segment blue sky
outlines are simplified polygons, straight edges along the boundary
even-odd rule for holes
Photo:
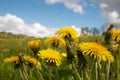
[[[37,26],[36,30],[40,28],[37,27],[43,28],[45,31],[47,28],[47,31],[44,36],[48,35],[47,32],[49,32],[48,30],[52,28],[52,30],[56,30],[59,28],[66,26],[73,26],[76,28],[84,27],[88,27],[93,28],[91,27],[96,27],[100,28],[103,24],[114,21],[118,22],[119,20],[119,9],[114,10],[114,6],[117,7],[114,5],[113,4],[113,9],[110,10],[110,8],[112,1],[107,2],[103,0],[65,0],[0,0],[0,15],[1,19],[0,23],[0,29],[1,27],[2,31],[6,31],[15,33],[19,33],[19,31],[20,31],[26,34],[30,34],[23,31],[16,29],[16,31],[15,32],[14,28],[19,27],[21,27],[16,25],[17,23],[14,23],[15,18],[17,18],[16,21],[18,18],[18,23],[19,24],[25,27],[25,29],[27,24],[27,28],[32,27],[33,30],[35,26],[36,28]],[[12,25],[11,27],[10,25],[8,29],[7,24],[12,24],[9,22],[4,22],[5,23],[3,27],[3,21],[1,21],[5,19],[13,20]],[[40,32],[38,36],[40,36],[40,33],[45,33],[43,32],[37,31],[39,32],[33,33],[38,34],[36,33]],[[120,2],[119,0],[115,0],[114,2]],[[19,20],[21,20],[24,22],[20,22]],[[13,19],[14,17],[14,21]],[[51,34],[53,34],[52,32]],[[107,10],[109,11],[106,11]],[[25,25],[22,25],[23,24]],[[14,25],[16,26],[13,26]]]

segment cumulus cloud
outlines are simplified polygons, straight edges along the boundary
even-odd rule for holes
[[[6,14],[5,16],[0,16],[0,32],[4,32],[2,31],[6,32],[10,32],[16,34],[24,34],[29,36],[42,37],[47,37],[55,35],[55,32],[59,29],[57,28],[49,28],[44,26],[39,23],[28,24],[24,22],[24,20],[19,17],[15,16],[17,15]],[[75,27],[77,26],[71,26],[74,28],[80,33],[80,28]]]
[[[29,36],[42,37],[47,37],[53,35],[54,35],[54,34],[57,29],[55,28],[48,28],[44,26],[39,23],[35,23],[30,25],[25,23],[26,22],[22,21],[24,20],[14,15],[8,14],[4,15],[6,16],[0,16],[0,32],[3,31],[7,32],[11,32],[15,34],[24,34]]]
[[[108,0],[110,1],[106,0],[91,0],[98,3],[100,4],[100,5],[102,16],[108,20],[108,23],[115,23],[120,24],[120,9],[119,4],[120,6],[120,0]]]
[[[84,7],[86,3],[85,0],[44,0],[47,2],[45,3],[51,4],[62,3],[68,8],[72,10],[77,13],[81,13],[80,14],[84,13],[83,9],[83,5]]]

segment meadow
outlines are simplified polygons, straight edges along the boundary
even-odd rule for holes
[[[62,36],[64,41],[63,41],[55,36],[56,37],[46,38],[42,38],[26,37],[28,36],[22,37],[0,37],[0,80],[120,80],[120,48],[119,35],[115,36],[115,40],[108,38],[111,38],[109,34],[108,34],[106,39],[105,40],[105,35],[91,36],[87,35],[78,37],[76,38],[72,30],[69,31],[63,35]],[[63,32],[58,32],[59,35],[60,33],[60,37]]]

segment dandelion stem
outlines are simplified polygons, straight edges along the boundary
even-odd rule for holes
[[[49,69],[49,80],[52,80],[52,71],[53,70]]]
[[[95,70],[96,76],[96,80],[98,80],[98,64],[96,60],[95,66]]]
[[[119,54],[118,52],[117,61],[117,80],[119,80]]]
[[[60,80],[59,73],[58,72],[58,68],[56,68],[56,80]]]
[[[118,55],[116,56],[117,60],[116,58],[117,64],[117,80],[119,80],[120,79],[119,74],[119,66],[120,68],[119,64],[120,54],[120,40],[119,42],[118,51]]]
[[[105,80],[109,80],[110,68],[110,60],[107,65],[107,79]]]

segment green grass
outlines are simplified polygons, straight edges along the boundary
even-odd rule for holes
[[[0,39],[0,76],[1,80],[26,80],[20,72],[20,70],[18,69],[14,69],[14,65],[10,63],[4,63],[3,60],[4,58],[13,56],[18,54],[19,51],[22,51],[23,54],[25,54],[33,56],[33,55],[32,51],[28,48],[27,43],[27,41],[35,39],[36,38],[26,38],[28,37],[20,38],[15,38],[11,37],[13,38],[8,38]],[[67,61],[66,59],[65,59],[62,65],[58,68],[54,68],[42,66],[41,71],[42,77],[43,75],[44,80],[50,80],[50,76],[51,76],[51,80],[75,80],[75,74],[70,65]],[[75,64],[80,76],[81,76],[82,79],[80,80],[96,80],[95,66],[95,62],[97,62],[91,58],[87,56],[84,57],[86,58],[88,63],[86,67],[84,67],[78,66],[78,64],[76,60],[76,63]],[[109,80],[120,80],[120,53],[113,53],[114,57],[115,57],[115,61],[112,63],[110,67]],[[101,62],[100,64],[101,68],[102,69],[98,71],[98,80],[107,80],[107,76],[108,62]],[[35,67],[31,68],[27,67],[27,72],[30,77],[30,80],[41,80],[40,73]],[[92,41],[96,41],[96,40],[101,43],[103,43],[103,36],[91,36],[88,38],[84,38],[80,37],[80,42]],[[42,42],[41,49],[46,49],[47,47],[48,46],[43,43],[45,39],[40,39]],[[58,50],[61,52],[65,52],[65,50],[66,49],[62,48]],[[74,49],[73,52],[76,56],[76,52]],[[52,73],[50,73],[50,68],[52,71]],[[75,59],[77,60],[77,58]]]

